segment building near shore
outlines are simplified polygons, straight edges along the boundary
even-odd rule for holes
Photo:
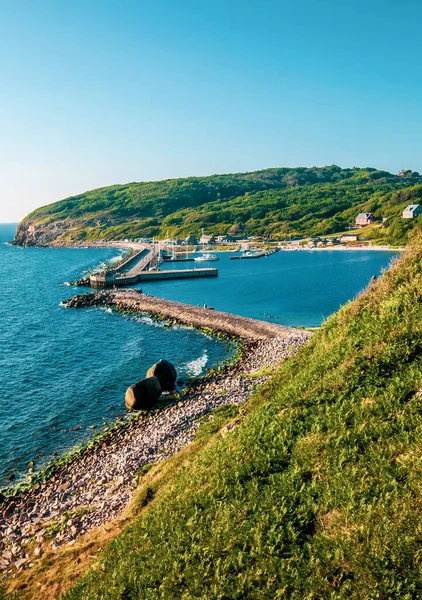
[[[357,234],[346,234],[339,237],[339,241],[340,243],[355,242],[359,241],[359,235]]]
[[[213,235],[202,235],[200,238],[199,242],[202,246],[203,245],[215,244],[216,241]]]
[[[402,218],[407,219],[411,219],[416,218],[420,215],[422,214],[422,205],[416,204],[409,204],[404,210],[402,214]]]
[[[355,223],[356,227],[364,227],[376,221],[376,220],[375,216],[371,213],[359,213],[355,219]]]
[[[182,243],[185,245],[191,245],[189,246],[197,245],[198,241],[198,240],[195,236],[191,235],[185,238],[185,239]]]

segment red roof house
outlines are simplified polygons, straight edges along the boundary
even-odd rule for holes
[[[358,227],[363,227],[368,225],[376,221],[376,219],[372,213],[359,213],[355,219],[355,225]]]

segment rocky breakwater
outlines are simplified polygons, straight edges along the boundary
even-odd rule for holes
[[[102,291],[74,296],[67,301],[64,305],[70,308],[81,308],[91,306],[105,306],[129,313],[141,313],[160,320],[166,320],[172,324],[180,324],[189,325],[201,330],[207,329],[216,333],[223,333],[227,335],[246,340],[258,340],[291,335],[296,336],[301,333],[297,329],[228,313],[168,300],[143,294],[140,290],[130,290],[118,290]],[[302,335],[309,336],[308,332]]]
[[[212,411],[223,405],[241,405],[252,395],[257,386],[269,378],[268,372],[285,358],[296,352],[310,337],[310,333],[273,324],[245,323],[232,316],[237,327],[244,332],[244,356],[232,366],[199,380],[180,398],[163,408],[142,412],[94,443],[88,444],[84,451],[58,467],[51,477],[37,483],[30,489],[12,498],[3,499],[0,509],[0,579],[7,580],[17,572],[31,567],[43,553],[56,551],[59,547],[72,545],[78,537],[122,514],[129,503],[135,489],[139,470],[146,465],[159,462],[173,455],[193,440],[201,417],[212,418]],[[66,306],[85,306],[108,305],[138,308],[137,299],[148,300],[141,294],[132,292],[128,293],[101,292],[94,294],[85,294],[70,300]],[[227,321],[217,314],[216,326],[219,331],[230,329]],[[184,311],[185,321],[192,325],[186,305],[182,305]],[[198,309],[203,315],[207,309]],[[180,306],[173,310],[182,311]]]

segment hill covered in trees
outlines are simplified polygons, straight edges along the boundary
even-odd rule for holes
[[[26,217],[19,226],[16,239],[17,244],[41,244],[54,242],[151,237],[199,235],[202,229],[214,234],[249,235],[259,234],[276,238],[307,235],[327,235],[345,230],[359,211],[371,211],[378,217],[388,217],[387,222],[373,234],[381,241],[404,242],[408,231],[415,223],[400,223],[401,210],[409,203],[422,198],[422,180],[417,173],[407,171],[401,176],[370,168],[358,168],[344,169],[334,165],[324,167],[276,168],[247,173],[218,175],[119,185],[94,190],[39,208]]]

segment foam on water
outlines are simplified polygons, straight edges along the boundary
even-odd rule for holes
[[[27,469],[27,463],[34,460],[36,470],[52,458],[53,453],[61,453],[91,438],[93,433],[91,426],[101,427],[104,421],[112,424],[117,417],[125,417],[124,395],[128,386],[144,377],[147,370],[161,358],[172,361],[182,379],[189,377],[184,365],[208,352],[210,365],[226,360],[229,350],[227,346],[204,337],[192,329],[174,330],[146,318],[140,321],[135,317],[110,316],[112,308],[63,310],[63,303],[73,294],[63,282],[76,281],[87,266],[105,263],[116,255],[116,248],[71,249],[67,248],[22,248],[1,243],[14,237],[13,227],[0,226],[0,273],[3,283],[0,292],[0,379],[4,385],[0,397],[0,489],[8,484],[8,477],[14,472],[16,483]],[[87,290],[76,288],[75,293]]]
[[[60,453],[92,437],[92,425],[102,426],[103,421],[111,423],[125,415],[124,395],[128,386],[144,377],[150,366],[163,357],[173,363],[181,380],[200,375],[208,368],[228,359],[234,347],[185,327],[169,328],[165,322],[157,322],[149,317],[110,315],[108,310],[89,309],[62,310],[63,303],[72,293],[64,283],[78,280],[85,269],[101,264],[105,265],[116,256],[116,248],[50,248],[22,248],[1,243],[13,239],[14,231],[12,226],[0,226],[0,273],[2,284],[0,291],[0,379],[3,384],[0,400],[0,487],[7,485],[10,472],[23,473],[32,459],[38,468],[55,453]],[[314,326],[365,287],[372,275],[376,275],[389,263],[392,252],[324,252],[281,253],[257,261],[230,261],[228,252],[220,254],[219,278],[143,282],[141,287],[146,293],[195,305],[208,304],[216,309],[273,321],[278,314],[278,321],[287,325]],[[82,287],[73,293],[86,292]]]
[[[186,370],[190,377],[198,377],[202,373],[205,368],[207,364],[209,359],[207,350],[204,350],[203,354],[198,358],[188,362],[184,366],[185,370]]]

